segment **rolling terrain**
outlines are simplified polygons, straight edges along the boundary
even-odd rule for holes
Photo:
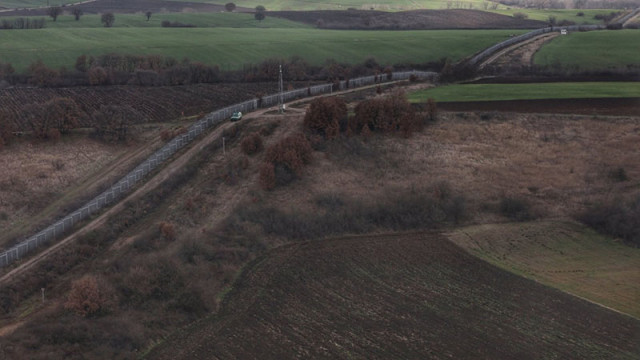
[[[636,342],[640,321],[626,317],[499,269],[470,256],[437,233],[419,233],[332,239],[291,245],[275,249],[249,264],[226,297],[218,314],[202,320],[169,339],[148,355],[147,359],[280,358],[367,358],[371,359],[410,358],[435,359],[456,358],[537,359],[541,358],[634,359],[639,355]]]

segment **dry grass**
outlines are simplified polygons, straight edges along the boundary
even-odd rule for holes
[[[333,146],[329,143],[327,152],[314,155],[314,165],[309,168],[302,180],[270,195],[270,200],[285,208],[293,206],[291,202],[311,204],[315,195],[324,193],[347,194],[353,197],[367,198],[386,192],[409,188],[418,184],[432,184],[445,181],[470,200],[476,211],[475,222],[492,222],[503,218],[483,210],[496,208],[500,200],[505,197],[521,198],[532,204],[534,214],[545,217],[569,217],[584,209],[588,204],[616,195],[632,192],[640,177],[640,128],[638,118],[600,118],[560,115],[490,115],[491,120],[481,120],[479,115],[442,113],[439,121],[408,139],[397,137],[373,137],[367,141],[352,139]],[[609,175],[610,171],[623,167],[631,180],[625,182],[615,182]]]
[[[546,284],[634,316],[640,319],[640,249],[631,248],[577,224],[567,222],[546,221],[522,224],[490,224],[463,228],[450,233],[449,238],[476,256],[505,269]]]

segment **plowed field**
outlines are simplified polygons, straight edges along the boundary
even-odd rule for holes
[[[51,88],[13,88],[0,90],[0,108],[14,115],[16,128],[23,131],[30,130],[29,125],[22,120],[20,115],[26,105],[36,103],[43,103],[55,97],[71,97],[88,114],[92,113],[103,105],[130,105],[140,116],[138,123],[159,122],[174,120],[183,115],[193,115],[203,112],[209,112],[219,108],[253,98],[259,93],[271,93],[277,90],[276,85],[263,83],[243,83],[241,84],[203,84],[187,86],[159,87],[119,86],[93,87]],[[90,119],[85,117],[82,126],[92,126]]]
[[[509,16],[475,10],[453,9],[455,10],[419,10],[400,12],[366,11],[359,10],[341,11],[289,11],[269,12],[269,15],[318,26],[327,29],[527,29],[545,27],[545,22],[533,20],[519,19]]]
[[[444,102],[438,103],[438,108],[443,110],[452,111],[485,111],[489,112],[493,111],[523,113],[547,113],[570,114],[599,115],[625,115],[636,116],[640,114],[640,98],[598,98],[596,99],[556,99],[534,100],[487,101],[455,102]]]
[[[470,255],[438,234],[422,233],[345,238],[296,244],[275,249],[250,264],[238,280],[216,316],[201,321],[167,341],[148,356],[153,359],[212,359],[249,358],[272,359],[297,358],[437,359],[452,358],[519,359],[637,359],[640,355],[637,345],[640,322],[499,269]]]

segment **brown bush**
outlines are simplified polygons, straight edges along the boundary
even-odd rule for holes
[[[29,105],[24,108],[23,117],[31,128],[35,137],[41,139],[56,140],[63,134],[67,134],[73,129],[80,125],[80,120],[85,114],[75,102],[70,98],[55,98],[43,104],[33,104]]]
[[[4,145],[8,144],[13,137],[13,133],[14,129],[13,123],[10,117],[6,113],[0,112],[0,149],[4,148]]]
[[[95,276],[89,275],[73,282],[65,304],[65,308],[74,312],[79,315],[86,317],[94,316],[109,310],[113,300],[113,293],[103,281],[98,280]]]
[[[308,164],[311,160],[312,149],[310,144],[304,135],[300,133],[286,137],[266,150],[265,161],[277,165],[283,165],[298,175],[303,165]]]
[[[28,69],[28,73],[30,76],[29,82],[32,84],[44,87],[56,85],[58,83],[59,73],[56,71],[48,67],[40,60],[30,65]]]
[[[166,222],[161,222],[159,226],[159,228],[161,235],[166,239],[171,241],[176,239],[176,232],[175,227],[172,223]]]
[[[98,66],[94,66],[89,69],[87,73],[88,79],[90,84],[93,85],[103,85],[108,83],[109,77],[107,71],[102,67]]]
[[[383,132],[387,133],[400,132],[407,137],[413,132],[420,129],[422,125],[403,92],[398,90],[393,92],[390,96],[383,98],[377,98],[361,102],[357,105],[355,110],[356,114],[350,120],[348,125],[352,133],[361,133],[365,127],[374,132]]]
[[[437,104],[435,100],[431,98],[430,97],[427,101],[426,107],[427,119],[430,121],[435,121],[437,118],[438,113]]]
[[[270,190],[274,189],[276,185],[275,168],[274,164],[270,163],[264,163],[260,169],[259,178],[260,187],[264,190]]]
[[[263,150],[263,143],[261,135],[257,132],[253,132],[244,138],[241,143],[241,147],[244,153],[248,155],[252,155],[259,152]]]
[[[327,139],[331,139],[337,137],[340,131],[340,121],[347,117],[347,107],[345,102],[341,98],[335,97],[325,97],[316,99],[311,102],[310,106],[305,115],[303,124],[305,129],[312,134],[318,134],[323,136]]]

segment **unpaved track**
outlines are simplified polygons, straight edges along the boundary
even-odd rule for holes
[[[543,44],[551,40],[559,35],[557,32],[543,34],[523,42],[515,44],[499,52],[482,62],[478,67],[482,68],[488,65],[521,65],[528,66],[532,65],[533,56],[540,48]]]

